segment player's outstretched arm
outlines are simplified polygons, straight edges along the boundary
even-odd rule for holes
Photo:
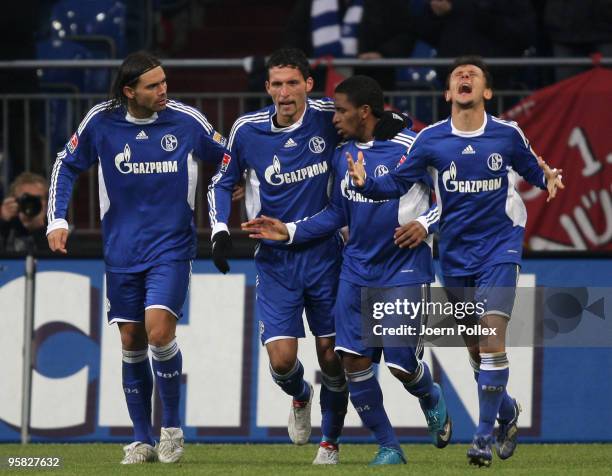
[[[564,189],[565,187],[562,181],[562,169],[550,168],[546,163],[541,156],[538,156],[537,159],[539,167],[541,168],[544,174],[546,182],[546,186],[548,191],[548,195],[547,202],[548,202],[555,198],[558,189]]]
[[[352,156],[350,152],[346,152],[346,156],[348,167],[348,171],[354,185],[358,188],[364,187],[366,179],[366,174],[364,166],[364,155],[362,151],[358,151],[357,162],[354,161]]]
[[[258,239],[265,239],[275,241],[287,241],[289,238],[289,233],[286,225],[280,220],[262,215],[260,217],[252,219],[247,222],[241,224],[241,228],[249,233],[249,238]]]
[[[68,234],[68,230],[64,229],[57,229],[52,231],[47,235],[49,247],[51,251],[62,254],[67,254],[66,246]]]

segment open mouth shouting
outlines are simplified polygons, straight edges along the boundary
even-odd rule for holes
[[[464,82],[459,85],[459,89],[458,91],[461,96],[468,95],[472,93],[472,85]]]

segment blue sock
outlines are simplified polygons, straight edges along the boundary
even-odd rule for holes
[[[515,411],[514,400],[505,390],[503,395],[498,414],[498,420],[502,423],[506,423],[510,421],[515,415]]]
[[[170,343],[164,346],[150,346],[152,353],[153,361],[153,369],[155,374],[157,386],[162,404],[162,419],[161,426],[165,428],[173,427],[177,428],[181,425],[179,413],[182,367],[182,355],[174,338]]]
[[[481,353],[481,366],[478,381],[478,390],[480,414],[478,427],[476,431],[476,435],[483,436],[488,436],[492,435],[494,425],[504,394],[508,380],[509,375],[508,360],[505,352],[500,352],[496,353]]]
[[[336,377],[332,377],[322,373],[322,382],[320,394],[320,400],[322,416],[321,430],[323,435],[322,440],[337,445],[344,425],[345,416],[347,412],[348,400],[348,389],[346,379],[343,373]]]
[[[129,414],[134,427],[134,441],[138,441],[152,445],[154,444],[151,425],[153,380],[152,376],[151,367],[147,353],[147,349],[135,351],[123,350],[122,369],[122,382]]]
[[[349,384],[349,392],[351,401],[363,423],[374,435],[379,445],[382,447],[394,448],[401,451],[400,445],[391,425],[383,405],[383,395],[378,382],[374,375],[372,367],[363,371],[351,373],[347,373]]]
[[[304,379],[304,369],[298,358],[292,370],[285,374],[277,374],[270,365],[270,372],[275,383],[279,385],[283,391],[294,398],[297,402],[307,402],[310,398],[310,388],[308,383]]]
[[[503,397],[500,406],[498,414],[498,420],[503,423],[506,423],[511,420],[515,416],[515,412],[514,399],[508,394],[506,389],[504,389]],[[473,360],[470,355],[470,363],[474,370],[474,377],[478,385],[479,373],[480,373],[479,364]]]
[[[421,361],[415,371],[415,377],[410,383],[404,383],[404,386],[408,392],[420,399],[425,409],[432,409],[438,402],[440,394],[438,388],[433,385],[434,383],[429,369],[426,363]]]

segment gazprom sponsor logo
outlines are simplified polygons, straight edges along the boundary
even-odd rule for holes
[[[364,196],[356,190],[349,187],[351,183],[351,179],[347,170],[343,180],[342,180],[340,185],[341,189],[341,193],[343,197],[350,201],[356,202],[373,203],[383,203],[389,200],[375,200],[368,198]]]
[[[297,170],[288,172],[282,172],[280,161],[276,155],[273,157],[273,162],[265,171],[265,180],[270,184],[276,186],[294,183],[309,179],[319,175],[327,173],[329,168],[327,162],[319,162]]]
[[[144,174],[167,173],[178,173],[178,162],[175,160],[167,161],[145,162],[131,162],[131,150],[128,144],[126,144],[122,153],[117,154],[115,157],[115,165],[121,174]]]
[[[491,179],[469,180],[456,180],[457,176],[457,168],[453,160],[450,165],[449,169],[442,174],[442,180],[444,187],[447,192],[472,193],[477,193],[497,190],[502,187],[502,177],[493,178]]]

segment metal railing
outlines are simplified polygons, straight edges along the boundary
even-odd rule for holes
[[[521,67],[534,66],[543,67],[566,66],[589,66],[595,64],[600,64],[604,66],[612,66],[612,57],[596,57],[559,58],[539,57],[499,58],[485,58],[486,63],[490,66],[501,67]],[[435,67],[449,66],[453,63],[453,59],[447,58],[391,58],[371,59],[333,58],[325,62],[334,66],[349,67],[396,67],[411,66],[418,67],[422,66]],[[123,60],[117,59],[102,59],[98,60],[24,60],[0,61],[0,69],[72,68],[118,68]],[[248,58],[219,58],[197,59],[163,59],[163,67],[168,68],[198,69],[203,68],[243,68]],[[311,59],[313,65],[321,60]]]

